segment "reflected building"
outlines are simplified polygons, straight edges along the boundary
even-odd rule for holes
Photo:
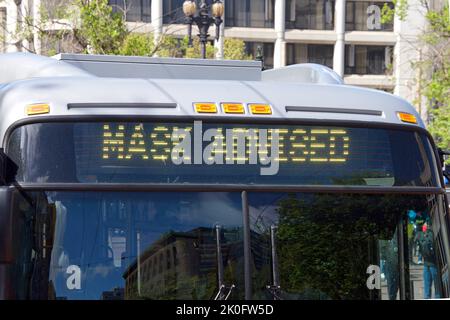
[[[125,299],[132,299],[141,297],[152,299],[190,299],[205,298],[204,294],[210,293],[217,289],[217,247],[215,229],[201,227],[185,232],[169,232],[148,247],[133,264],[129,266],[123,275],[126,283],[125,288]],[[235,229],[224,229],[221,233],[221,250],[224,263],[224,267],[243,260],[242,229]]]

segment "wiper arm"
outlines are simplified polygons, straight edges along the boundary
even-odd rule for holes
[[[223,281],[224,276],[223,265],[223,261],[221,243],[221,227],[220,225],[216,225],[215,229],[216,233],[216,248],[217,264],[218,282],[219,292],[221,289],[223,285],[224,287],[224,279]]]
[[[277,227],[278,226],[272,225],[270,229],[271,246],[272,266],[272,279],[273,283],[271,285],[267,285],[266,287],[271,294],[273,296],[274,300],[282,300],[281,295],[280,297],[281,287],[279,281],[279,276],[278,261],[276,243],[276,233]]]
[[[216,234],[216,246],[217,264],[218,286],[219,289],[214,299],[215,300],[227,300],[231,294],[232,291],[235,287],[234,283],[228,287],[224,284],[224,276],[223,263],[221,243],[221,226],[217,224],[215,228]],[[226,293],[227,288],[228,292]]]
[[[235,286],[233,283],[231,286],[227,288],[225,285],[222,285],[219,289],[219,290],[214,299],[215,300],[228,300],[228,299],[232,292],[235,287]],[[225,290],[229,288],[228,293],[225,293]]]
[[[281,288],[280,286],[274,287],[276,286],[271,285],[267,285],[266,288],[272,296],[274,300],[282,300],[284,299],[280,296]]]

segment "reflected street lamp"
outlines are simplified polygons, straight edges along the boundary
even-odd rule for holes
[[[201,48],[201,55],[204,60],[206,57],[206,45],[209,34],[208,33],[210,25],[214,23],[216,27],[216,32],[215,39],[218,40],[220,36],[220,26],[223,21],[221,20],[224,10],[224,5],[222,1],[218,0],[214,0],[213,4],[209,8],[205,1],[206,0],[200,0],[200,6],[198,10],[196,0],[186,0],[183,4],[183,11],[186,17],[186,21],[188,25],[188,31],[189,45],[192,46],[192,26],[195,22],[199,30],[199,36]],[[211,14],[209,11],[211,8]]]

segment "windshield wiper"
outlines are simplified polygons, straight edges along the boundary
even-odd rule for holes
[[[276,248],[276,234],[277,226],[273,225],[272,225],[270,229],[271,246],[272,266],[272,279],[273,283],[271,285],[267,285],[266,287],[275,300],[282,300],[281,296],[280,295],[281,291],[281,287],[279,281],[279,277],[278,260]]]
[[[233,289],[236,288],[234,284],[228,287],[224,283],[224,276],[223,263],[221,243],[221,226],[217,224],[215,228],[216,234],[216,244],[217,264],[218,286],[219,290],[213,300],[227,300],[231,294]]]
[[[228,300],[228,299],[232,292],[235,287],[235,285],[233,284],[229,287],[225,287],[227,286],[223,285],[220,287],[218,292],[214,298],[214,300]],[[226,294],[226,290],[228,289],[228,291]]]

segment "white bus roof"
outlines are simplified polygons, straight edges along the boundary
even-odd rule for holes
[[[0,143],[8,127],[18,121],[31,118],[48,117],[119,115],[138,118],[151,116],[184,117],[192,118],[197,116],[217,118],[218,123],[225,118],[243,119],[250,122],[257,118],[295,120],[346,120],[417,126],[425,127],[415,109],[408,102],[394,95],[371,89],[344,85],[341,78],[328,68],[313,64],[298,65],[262,72],[260,63],[252,61],[228,61],[185,59],[78,55],[64,54],[51,58],[28,54],[0,54]],[[272,105],[272,115],[224,114],[219,106],[217,114],[197,114],[192,106],[195,102],[226,103],[255,103]],[[50,114],[28,116],[25,111],[28,104],[46,103],[50,105]],[[418,125],[402,123],[396,112],[412,113],[418,120]]]

